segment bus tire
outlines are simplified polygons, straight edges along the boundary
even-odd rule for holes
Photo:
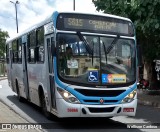
[[[18,81],[16,79],[16,85],[17,95],[19,102],[24,102],[24,99],[21,97],[18,84]]]
[[[51,120],[51,113],[47,111],[47,107],[44,94],[43,92],[41,95],[41,106],[42,112],[47,119]]]

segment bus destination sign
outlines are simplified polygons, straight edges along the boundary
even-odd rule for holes
[[[57,29],[64,30],[84,31],[101,33],[108,33],[115,34],[119,33],[120,34],[129,36],[133,36],[133,28],[131,22],[119,19],[106,17],[100,16],[94,16],[90,15],[86,16],[87,15],[78,14],[76,17],[75,14],[71,15],[64,14],[59,16],[57,25]]]
[[[117,26],[117,23],[113,22],[109,22],[97,20],[84,19],[72,18],[65,18],[64,21],[65,28],[74,28],[78,29],[76,28],[81,29],[91,29],[95,30],[110,31],[115,30]],[[126,27],[127,29],[127,26]]]

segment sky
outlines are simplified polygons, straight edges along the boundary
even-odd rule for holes
[[[19,2],[19,4],[17,4],[17,10],[18,24],[19,32],[21,32],[35,24],[43,20],[48,16],[52,14],[54,10],[63,11],[73,11],[73,0],[18,0]],[[0,0],[0,29],[3,31],[8,31],[10,37],[12,37],[16,35],[17,34],[15,9],[15,5],[8,0]],[[91,0],[75,0],[75,11],[82,12],[97,12],[95,7]],[[17,1],[15,0],[10,0],[15,3]]]

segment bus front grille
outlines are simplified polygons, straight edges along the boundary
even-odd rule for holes
[[[96,103],[101,104],[100,101],[101,100],[82,100],[86,103],[93,103],[98,104]],[[113,104],[118,102],[118,100],[104,100],[103,104],[109,104],[107,103],[112,104],[113,102]]]
[[[104,97],[115,97],[123,93],[124,92],[126,91],[124,90],[98,90],[84,89],[75,89],[75,90],[85,96],[89,96]]]

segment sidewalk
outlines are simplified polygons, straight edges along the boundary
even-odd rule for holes
[[[160,91],[154,92],[143,91],[138,89],[138,93],[137,97],[138,99],[138,103],[143,105],[147,105],[160,108]]]
[[[10,108],[4,104],[0,101],[0,131],[5,132],[18,132],[22,131],[26,132],[29,130],[21,130],[15,129],[11,129],[11,124],[9,123],[29,123],[21,117]]]
[[[29,130],[21,128],[26,124],[24,123],[28,124],[29,122],[23,118],[11,108],[9,107],[0,99],[0,132],[22,132],[20,131],[26,132],[30,131],[31,132],[38,132],[36,131],[40,132],[40,130],[35,129],[31,129]],[[1,75],[0,80],[0,81],[8,78],[6,77],[2,77]],[[16,127],[12,129],[11,128],[11,123],[13,128],[13,125]],[[18,123],[19,123],[21,124],[18,125]],[[5,127],[6,125],[7,127],[7,128]],[[19,129],[18,127],[19,126]]]
[[[0,123],[28,123],[26,120],[21,117],[10,108],[6,105],[0,100]],[[0,81],[8,78],[6,76],[4,77],[0,76]]]
[[[0,76],[0,81],[8,78],[7,77],[7,76]]]
[[[34,129],[23,129],[23,125],[24,127],[26,122],[27,124],[30,123],[21,117],[10,108],[1,102],[1,99],[0,101],[0,132],[23,132],[21,131],[26,132],[40,132],[40,130]],[[20,123],[19,125],[15,123]]]
[[[4,104],[0,101],[0,123],[28,123],[26,120],[21,117],[10,108]]]

